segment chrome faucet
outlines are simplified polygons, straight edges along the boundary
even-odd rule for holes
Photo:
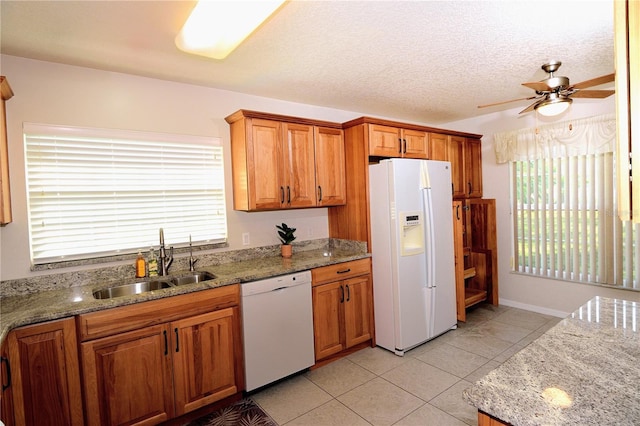
[[[192,272],[196,271],[195,270],[195,263],[196,263],[198,259],[195,259],[193,256],[192,247],[191,234],[189,237],[189,254],[190,252],[189,261],[189,270]]]
[[[169,257],[167,257],[165,248],[163,228],[160,228],[159,233],[160,242],[159,269],[159,275],[164,276],[168,275],[168,271],[170,266],[173,261],[173,247],[170,247],[170,253]]]

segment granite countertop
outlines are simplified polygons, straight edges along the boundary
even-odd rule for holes
[[[264,257],[196,268],[200,271],[205,271],[215,274],[216,278],[212,280],[148,292],[137,295],[98,300],[93,297],[92,292],[126,282],[104,282],[99,284],[78,286],[68,288],[37,292],[31,294],[3,297],[0,301],[0,344],[11,329],[21,326],[121,306],[238,283],[253,281],[284,274],[296,272],[333,264],[370,257],[366,252],[355,250],[333,250],[328,253],[325,248],[298,252],[288,259],[277,256]],[[189,271],[170,271],[170,275],[178,275]],[[135,282],[132,278],[127,282]]]
[[[465,399],[478,409],[505,422],[515,425],[640,425],[640,303],[631,301],[596,297],[587,303],[462,393]]]

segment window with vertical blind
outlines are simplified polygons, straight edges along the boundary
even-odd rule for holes
[[[188,245],[190,238],[194,244],[212,244],[226,242],[227,234],[222,143],[219,138],[101,129],[69,127],[24,123],[24,132],[28,212],[32,263],[40,264],[148,251],[159,244],[159,228],[164,228],[166,245]]]
[[[514,271],[543,277],[636,289],[640,289],[640,226],[619,219],[617,214],[615,144],[615,116],[607,115],[495,135],[497,161],[511,163],[514,249]]]

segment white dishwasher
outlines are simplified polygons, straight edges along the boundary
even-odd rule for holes
[[[241,284],[246,390],[250,391],[307,368],[315,363],[311,283],[310,270],[263,280]]]

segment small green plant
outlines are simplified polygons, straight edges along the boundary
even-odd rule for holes
[[[278,234],[281,241],[283,245],[288,245],[296,239],[295,234],[296,228],[291,228],[283,222],[281,225],[275,225],[278,230]]]

